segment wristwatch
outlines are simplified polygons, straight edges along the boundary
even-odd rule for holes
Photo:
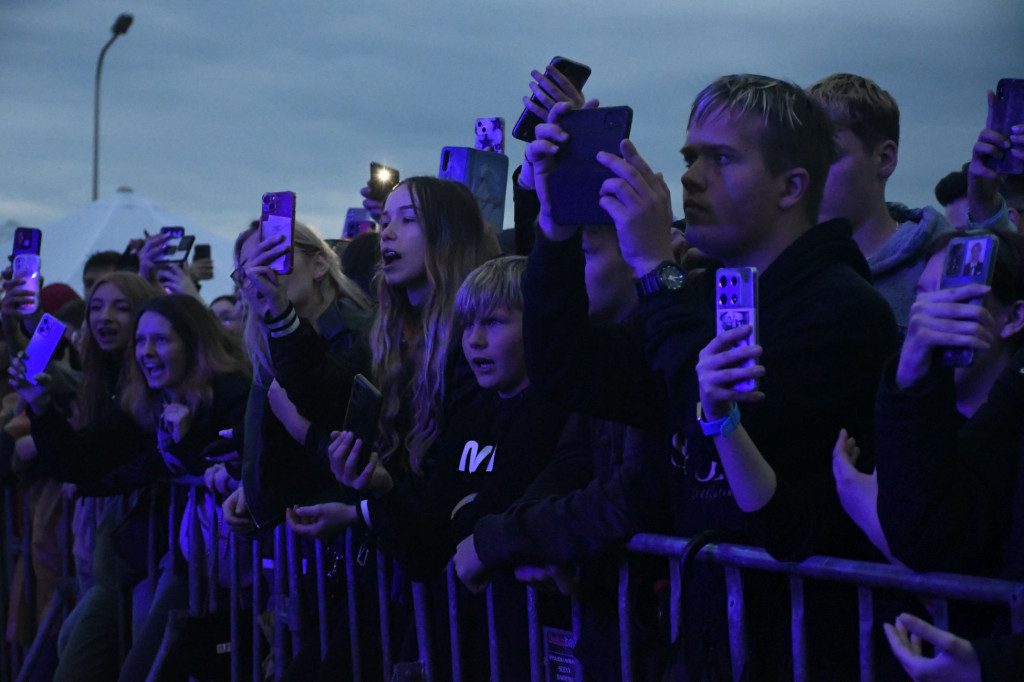
[[[669,261],[663,261],[654,270],[635,280],[635,284],[638,296],[643,298],[661,290],[678,290],[685,280],[685,275],[676,263]]]
[[[698,414],[698,420],[703,432],[707,436],[720,436],[724,438],[729,436],[740,424],[740,412],[736,403],[732,402],[728,414],[723,418],[711,421],[705,421],[702,409]]]

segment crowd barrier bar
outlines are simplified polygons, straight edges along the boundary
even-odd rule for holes
[[[806,646],[803,617],[803,580],[808,578],[856,585],[858,589],[861,680],[873,680],[872,634],[873,628],[872,589],[891,589],[937,598],[938,609],[934,618],[937,627],[948,630],[948,600],[953,599],[979,604],[999,605],[1008,608],[1013,633],[1024,632],[1024,584],[983,577],[941,573],[919,573],[894,565],[815,556],[798,563],[776,561],[762,549],[732,544],[708,544],[697,553],[697,560],[724,565],[726,573],[731,653],[734,678],[741,676],[746,652],[745,620],[741,569],[790,575],[794,676],[797,681],[806,680]],[[631,552],[677,558],[683,555],[689,543],[688,539],[640,533],[626,545]],[[675,595],[681,594],[680,571],[671,572],[673,605],[679,602]],[[672,635],[678,636],[682,612],[672,608]],[[620,622],[624,629],[630,612],[620,610]],[[623,680],[630,679],[624,665]]]

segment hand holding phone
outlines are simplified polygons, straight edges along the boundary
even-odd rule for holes
[[[44,313],[32,336],[24,353],[22,361],[24,369],[25,381],[34,386],[38,386],[37,376],[44,373],[62,338],[66,328],[64,324],[49,314]]]
[[[758,272],[756,268],[748,267],[720,268],[716,274],[716,334],[720,335],[727,331],[748,325],[752,328],[750,333],[735,343],[733,347],[753,346],[758,344],[758,319],[757,312],[758,290]],[[757,378],[750,378],[734,385],[734,390],[748,392],[757,390]],[[749,358],[742,363],[741,367],[750,368],[757,364],[755,358]]]
[[[940,289],[948,289],[974,283],[987,285],[991,284],[999,242],[996,236],[989,234],[953,238],[947,246],[940,285]],[[974,360],[974,350],[967,347],[949,347],[943,349],[937,361],[941,366],[954,367],[970,366]],[[982,305],[982,299],[974,299],[969,302],[974,305]]]
[[[376,162],[371,162],[370,167],[370,174],[368,182],[369,191],[367,198],[371,199],[378,202],[383,202],[389,194],[400,181],[400,175],[398,170]]]
[[[35,228],[23,227],[18,227],[15,231],[12,255],[12,281],[22,281],[16,288],[31,296],[31,301],[23,303],[17,307],[17,312],[22,315],[32,315],[38,311],[41,286],[40,277],[40,271],[41,231]]]
[[[151,257],[153,262],[157,264],[166,263],[182,263],[186,261],[191,250],[195,237],[184,233],[184,228],[179,226],[162,227],[160,234],[165,237],[162,247]]]
[[[1009,140],[1013,134],[1012,127],[1024,125],[1024,79],[1005,79],[999,80],[996,91],[990,98],[987,128],[999,133]],[[1001,158],[991,158],[987,164],[994,172],[1011,175],[1024,174],[1024,159],[1020,155],[1024,154],[1024,148],[1019,144],[1007,149],[1001,149]],[[1013,154],[1016,149],[1017,155]]]
[[[266,193],[262,198],[262,207],[260,223],[260,237],[262,241],[275,237],[280,237],[287,246],[288,251],[270,264],[271,269],[281,274],[291,273],[293,266],[293,240],[296,200],[295,192],[286,191]]]
[[[530,74],[535,82],[530,84],[533,95],[524,99],[524,109],[513,129],[512,136],[527,143],[535,140],[535,128],[540,123],[546,121],[551,108],[558,102],[567,101],[577,108],[583,105],[582,89],[591,74],[591,67],[557,55],[551,61],[543,75],[535,71]]]
[[[359,374],[354,378],[345,417],[343,430],[352,432],[356,438],[362,441],[362,446],[358,459],[357,470],[362,471],[368,463],[378,435],[378,424],[382,403],[382,396],[379,390],[363,375]]]

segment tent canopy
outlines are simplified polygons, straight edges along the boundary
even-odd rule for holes
[[[164,226],[183,226],[186,234],[195,235],[195,244],[210,244],[215,267],[214,279],[202,282],[201,294],[208,303],[219,295],[233,293],[234,288],[229,276],[233,266],[233,241],[196,224],[189,220],[163,210],[160,206],[122,186],[113,196],[101,198],[74,212],[42,228],[41,263],[43,276],[46,283],[65,282],[80,292],[82,285],[82,269],[89,256],[99,251],[110,250],[123,251],[131,239],[144,237],[144,233],[155,234]]]

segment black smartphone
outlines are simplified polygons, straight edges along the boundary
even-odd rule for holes
[[[44,313],[29,342],[24,355],[25,377],[30,384],[37,385],[35,377],[45,371],[63,336],[66,326],[48,313]]]
[[[36,313],[39,307],[40,289],[40,270],[41,232],[38,228],[24,227],[19,227],[15,229],[12,253],[12,273],[14,279],[24,280],[24,284],[20,288],[30,292],[34,297],[34,303],[18,307],[19,314],[30,315]]]
[[[161,234],[165,234],[170,235],[170,239],[166,243],[161,253],[154,257],[154,262],[159,263],[183,263],[187,260],[193,244],[195,237],[191,235],[184,234],[184,228],[179,226],[161,227]]]
[[[271,269],[282,274],[291,273],[293,265],[293,244],[296,196],[294,192],[289,191],[265,193],[262,198],[262,206],[260,224],[260,241],[276,236],[282,236],[289,250],[270,264]]]
[[[400,181],[400,175],[398,170],[376,162],[371,162],[370,167],[370,175],[368,184],[371,189],[370,198],[382,202]]]
[[[343,430],[352,432],[362,443],[358,463],[358,470],[365,468],[369,461],[377,439],[379,418],[382,405],[382,394],[364,375],[358,374],[354,378],[345,417]]]
[[[633,110],[627,106],[574,110],[562,117],[560,124],[569,136],[568,142],[562,145],[556,157],[557,166],[547,179],[553,220],[561,225],[611,224],[612,220],[608,213],[598,205],[601,186],[605,180],[614,177],[613,173],[596,160],[597,152],[604,151],[618,155],[621,141],[629,136]]]
[[[211,246],[208,244],[196,244],[194,248],[194,253],[193,260],[206,259],[211,259]]]
[[[757,312],[758,290],[758,269],[751,267],[738,267],[736,268],[720,268],[716,274],[716,328],[717,334],[745,325],[752,325],[752,331],[748,336],[737,342],[736,347],[758,344],[758,321]],[[753,391],[757,389],[756,378],[734,385],[734,391]],[[751,358],[744,363],[744,368],[755,365],[755,359]]]
[[[972,283],[991,284],[999,241],[995,235],[982,235],[958,237],[950,241],[947,247],[940,284],[943,289],[966,285]],[[938,359],[940,365],[950,367],[964,367],[973,364],[974,354],[973,348],[944,348]],[[970,302],[981,306],[982,299],[976,299]]]
[[[987,127],[1009,137],[1011,133],[1012,126],[1024,124],[1024,79],[1012,79],[1006,78],[999,81],[989,111]],[[1024,173],[1024,161],[1012,155],[1010,150],[1006,150],[1002,159],[993,159],[991,165],[992,169],[999,173],[1015,175]]]
[[[553,66],[575,85],[578,90],[582,89],[591,74],[591,67],[560,56],[555,56],[549,64],[549,68]],[[535,129],[538,124],[543,122],[538,116],[525,107],[523,112],[512,130],[512,136],[525,142],[532,142],[535,138]],[[534,94],[530,101],[539,102]],[[546,68],[546,74],[551,74]]]

